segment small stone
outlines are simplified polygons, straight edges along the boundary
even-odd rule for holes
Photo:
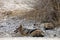
[[[34,26],[38,26],[40,24],[34,24]]]
[[[4,27],[5,26],[0,26],[0,27]]]
[[[56,37],[56,34],[53,36]]]

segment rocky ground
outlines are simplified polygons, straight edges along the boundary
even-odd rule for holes
[[[24,19],[19,19],[15,17],[16,18],[11,18],[0,22],[0,37],[15,37],[13,36],[19,37],[19,34],[17,34],[13,31],[17,29],[15,28],[18,28],[20,24],[23,24],[24,26],[24,28],[30,29],[34,29],[35,26],[32,25],[35,23],[33,20],[27,21]],[[39,28],[43,31],[45,35],[43,36],[47,37],[60,37],[60,28],[56,28],[52,30],[45,30],[43,26],[45,25],[42,24],[38,26],[41,26]],[[41,24],[39,22],[36,23]],[[55,36],[55,35],[56,35],[57,36]]]

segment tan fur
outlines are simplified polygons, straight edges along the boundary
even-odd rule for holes
[[[44,23],[44,28],[51,29],[55,28],[53,27],[55,26],[51,23]]]
[[[40,30],[39,31],[38,29],[34,31],[30,34],[33,36],[37,36],[41,35],[44,36],[44,32]]]
[[[20,27],[15,30],[14,32],[17,32],[15,33],[20,32],[22,36],[27,36],[29,34],[25,34],[28,32],[23,31],[24,29],[22,26],[21,24]]]

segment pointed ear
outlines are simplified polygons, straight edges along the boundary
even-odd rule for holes
[[[24,30],[23,29],[22,25],[19,25],[21,26],[17,29],[20,31]]]
[[[22,28],[22,25],[20,25],[20,28]]]
[[[22,31],[23,29],[21,24],[14,32],[17,33],[18,31]]]

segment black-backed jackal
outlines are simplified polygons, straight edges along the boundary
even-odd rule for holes
[[[15,30],[14,32],[17,32],[15,33],[20,32],[22,36],[27,36],[38,37],[44,37],[44,32],[39,29],[24,29],[22,26],[21,24],[20,27]]]

